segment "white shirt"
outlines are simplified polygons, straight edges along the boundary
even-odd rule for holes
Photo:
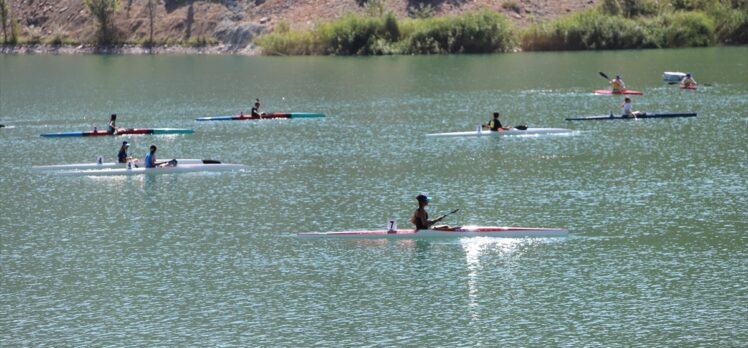
[[[629,102],[625,103],[624,102],[623,109],[623,115],[631,115],[632,111],[632,104]]]

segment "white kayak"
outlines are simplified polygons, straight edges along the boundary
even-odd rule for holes
[[[233,164],[221,163],[217,161],[209,161],[211,162],[200,164],[182,164],[178,163],[176,166],[169,166],[149,168],[130,166],[123,168],[93,169],[87,170],[69,170],[57,171],[56,173],[63,176],[113,176],[136,175],[176,174],[177,173],[202,172],[212,172],[235,171],[247,169],[248,166],[240,164]]]
[[[539,228],[484,226],[467,225],[454,227],[446,226],[436,226],[431,229],[425,230],[361,230],[334,232],[314,232],[298,233],[297,236],[304,238],[333,238],[356,239],[404,239],[458,237],[509,237],[513,238],[524,237],[560,237],[568,235],[568,230],[563,228]]]
[[[434,137],[454,137],[477,136],[518,136],[543,135],[566,134],[570,134],[575,132],[574,130],[562,128],[530,128],[522,129],[512,128],[508,130],[495,131],[485,130],[479,127],[479,128],[473,131],[455,132],[437,133],[427,134],[427,136]]]
[[[57,165],[49,165],[33,166],[32,169],[36,171],[72,170],[89,170],[102,169],[123,168],[127,168],[127,163],[109,162],[95,162],[91,163],[80,163]],[[199,159],[176,159],[178,164],[203,164],[205,160]],[[139,160],[131,162],[137,167],[144,166],[143,162]]]

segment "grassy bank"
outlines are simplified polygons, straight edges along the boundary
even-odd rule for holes
[[[274,31],[258,39],[257,44],[261,46],[265,54],[276,55],[355,55],[401,54],[479,53],[502,52],[513,49],[516,44],[516,33],[510,21],[502,15],[492,11],[482,10],[468,13],[464,16],[399,20],[391,13],[380,16],[365,16],[354,14],[349,14],[335,21],[322,24],[309,31],[292,31],[284,24],[279,25]]]
[[[505,16],[491,10],[480,10],[453,17],[400,19],[389,13],[380,16],[349,14],[337,20],[321,24],[310,30],[291,30],[287,24],[281,23],[274,31],[259,38],[256,42],[266,55],[347,55],[489,53],[510,51],[520,47],[525,50],[565,50],[694,47],[718,44],[748,44],[748,0],[602,0],[596,8],[561,17],[551,22],[535,24],[524,30],[517,30]]]
[[[596,8],[557,19],[551,22],[532,25],[522,33],[521,45],[524,50],[570,50],[591,49],[660,48],[708,46],[718,43],[735,44],[748,44],[748,0],[668,0],[664,1],[648,0],[604,0]]]

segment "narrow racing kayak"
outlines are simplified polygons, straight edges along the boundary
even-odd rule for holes
[[[235,171],[247,169],[248,166],[240,164],[228,164],[210,160],[204,160],[202,164],[182,164],[177,161],[177,165],[164,167],[149,168],[130,166],[123,168],[92,169],[88,170],[65,170],[54,172],[63,176],[114,176],[170,174],[196,172],[212,172]]]
[[[578,121],[601,120],[629,120],[633,119],[654,118],[664,118],[687,117],[696,117],[698,113],[680,113],[667,112],[663,113],[643,113],[636,117],[627,117],[620,115],[612,115],[614,114],[597,116],[579,117],[574,117],[566,118],[567,121]]]
[[[562,128],[534,128],[520,129],[514,128],[507,130],[496,131],[484,130],[479,126],[475,131],[454,132],[438,133],[427,134],[426,136],[435,137],[454,137],[477,136],[515,136],[542,135],[565,134],[570,134],[575,132],[574,130]]]
[[[568,235],[568,230],[563,228],[540,228],[483,226],[467,225],[454,227],[446,226],[436,226],[427,230],[360,230],[336,232],[314,232],[298,233],[297,236],[304,238],[334,238],[357,239],[401,239],[461,237],[559,237]]]
[[[258,116],[246,115],[224,116],[202,117],[196,118],[196,121],[231,121],[250,120],[273,119],[280,119],[303,118],[314,118],[325,117],[325,113],[315,113],[295,112],[290,113],[269,113]]]
[[[123,168],[127,168],[127,163],[109,162],[95,162],[91,163],[80,163],[57,165],[49,165],[33,166],[31,170],[40,171],[70,170],[97,170],[102,169]],[[178,164],[204,164],[207,162],[211,162],[211,160],[193,159],[176,159]],[[140,160],[132,161],[134,166],[139,167],[144,166],[143,162]]]
[[[599,95],[642,95],[644,94],[640,91],[624,89],[618,92],[614,92],[610,90],[596,90],[595,89],[594,94]]]
[[[155,135],[178,134],[190,134],[195,132],[191,129],[167,128],[128,128],[119,131],[115,134],[106,130],[79,131],[75,132],[68,132],[46,133],[41,134],[42,137],[75,137],[98,136],[127,135]]]

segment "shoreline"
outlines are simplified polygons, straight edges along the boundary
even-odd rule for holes
[[[16,45],[0,45],[0,54],[3,55],[231,55],[254,56],[261,56],[261,50],[258,46],[251,45],[239,48],[223,44],[196,47],[176,45],[170,45],[147,47],[141,45],[129,44],[102,47],[91,44],[65,45],[35,44],[32,45],[22,44]]]

